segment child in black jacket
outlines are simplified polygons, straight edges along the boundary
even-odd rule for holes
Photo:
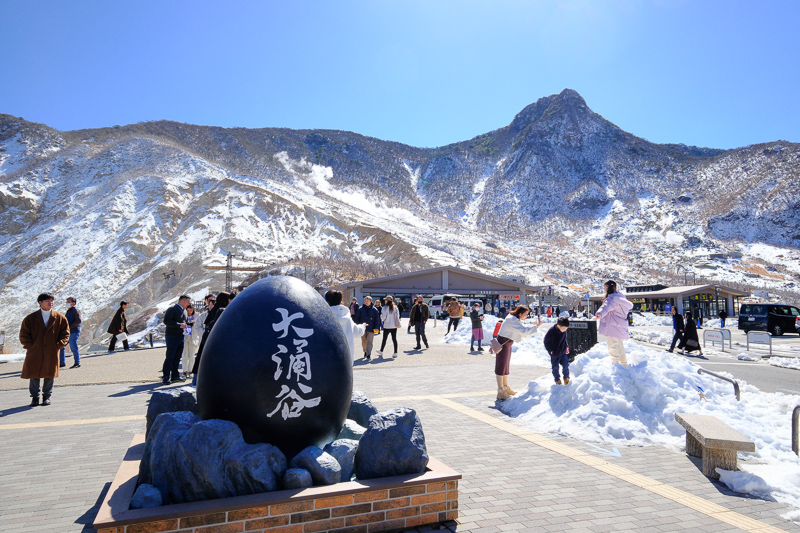
[[[544,345],[551,358],[551,366],[556,385],[561,385],[562,381],[559,372],[558,365],[562,366],[564,379],[563,384],[565,385],[570,382],[569,373],[569,362],[568,358],[569,350],[566,333],[569,326],[569,319],[566,317],[560,317],[557,322],[547,333],[544,338]]]

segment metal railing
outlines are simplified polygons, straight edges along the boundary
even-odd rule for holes
[[[792,415],[792,449],[795,454],[800,456],[800,439],[798,435],[798,423],[800,420],[800,405],[794,407]]]
[[[698,374],[704,374],[702,373],[708,374],[722,380],[732,383],[734,387],[734,390],[737,401],[740,401],[740,389],[737,381],[720,375],[711,371],[707,370],[703,368],[698,368]]]

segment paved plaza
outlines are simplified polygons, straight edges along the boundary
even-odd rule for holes
[[[698,460],[662,447],[618,447],[621,457],[604,454],[595,447],[578,440],[534,433],[496,409],[492,355],[467,355],[467,347],[432,344],[429,351],[403,350],[412,344],[411,337],[401,336],[401,353],[397,360],[356,361],[354,371],[355,388],[366,392],[380,410],[403,406],[415,408],[422,421],[429,453],[461,473],[458,523],[450,527],[456,531],[513,531],[660,532],[696,530],[707,532],[747,531],[756,532],[783,531],[800,532],[800,527],[780,517],[791,509],[785,505],[732,492],[725,486],[702,475]],[[164,348],[82,357],[82,369],[65,370],[57,380],[50,407],[28,408],[27,380],[19,379],[20,363],[0,364],[0,454],[0,532],[89,532],[96,513],[134,434],[144,432],[146,404],[152,391],[160,389],[159,374]],[[510,384],[515,390],[550,371],[544,368],[512,365]]]

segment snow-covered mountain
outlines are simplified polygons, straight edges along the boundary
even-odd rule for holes
[[[524,273],[532,283],[591,285],[610,275],[629,283],[668,278],[679,264],[707,278],[789,290],[798,290],[800,231],[797,216],[800,205],[800,145],[780,141],[728,151],[651,143],[625,132],[592,111],[575,91],[567,90],[527,106],[504,128],[446,147],[422,149],[341,131],[202,127],[163,121],[67,132],[0,114],[0,324],[0,328],[14,333],[23,315],[35,308],[35,296],[44,290],[78,298],[87,325],[81,340],[101,337],[119,300],[130,301],[129,316],[146,319],[183,291],[199,296],[208,288],[222,288],[225,273],[203,267],[223,264],[228,251],[260,260],[233,264],[310,274],[318,284],[449,263],[494,274]]]

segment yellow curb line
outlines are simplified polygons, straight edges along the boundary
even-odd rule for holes
[[[775,533],[785,531],[763,523],[681,490],[581,451],[568,445],[554,441],[545,437],[471,408],[457,403],[442,396],[428,396],[427,399],[483,422],[503,431],[517,436],[532,443],[574,460],[624,481],[733,526],[752,533]]]
[[[147,417],[143,415],[128,415],[126,416],[112,417],[88,419],[68,420],[48,422],[26,423],[0,425],[0,430],[10,430],[49,427],[57,427],[79,425],[97,424],[114,422],[143,420]]]

